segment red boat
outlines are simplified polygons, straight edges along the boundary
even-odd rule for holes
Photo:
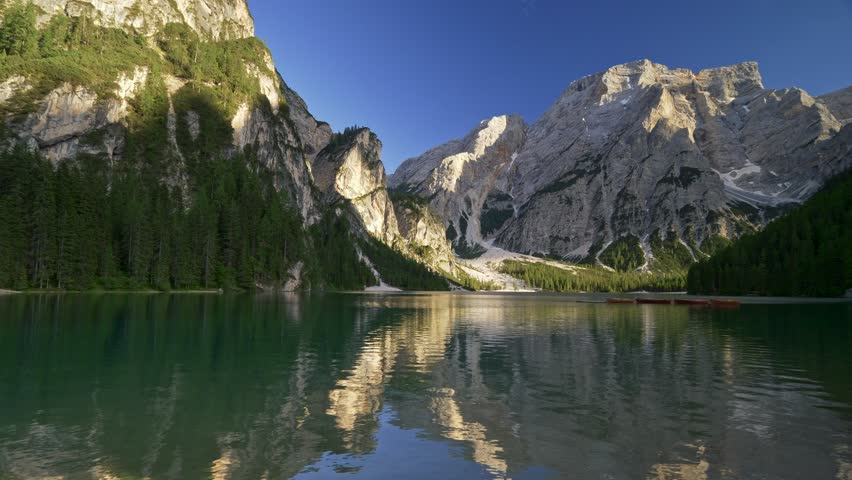
[[[664,304],[668,305],[672,303],[672,301],[668,299],[641,298],[639,298],[635,301],[640,304]]]
[[[704,306],[711,305],[711,301],[704,299],[676,299],[672,302],[676,305],[695,305]]]
[[[613,304],[634,304],[635,300],[634,299],[624,298],[608,298],[606,303]]]

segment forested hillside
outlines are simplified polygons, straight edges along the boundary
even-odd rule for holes
[[[498,271],[524,281],[526,286],[552,292],[616,292],[639,291],[662,291],[666,292],[683,291],[685,284],[684,271],[657,273],[635,271],[625,272],[616,272],[592,265],[579,266],[567,264],[562,268],[544,263],[521,261],[504,261]]]
[[[761,232],[743,237],[706,260],[702,261],[691,268],[688,275],[688,288],[691,293],[704,294],[750,294],[780,296],[839,296],[852,286],[852,171],[848,171],[829,182],[823,190],[788,215],[770,224]]]
[[[242,155],[229,159],[209,160],[198,177],[188,199],[180,189],[166,186],[143,170],[111,171],[97,159],[70,164],[66,161],[55,168],[36,154],[19,147],[0,155],[0,250],[0,286],[18,289],[31,288],[87,289],[92,288],[143,288],[252,287],[257,283],[276,285],[286,282],[288,269],[305,254],[305,237],[297,216],[289,207],[285,195],[275,190],[271,178],[252,169],[252,160]]]
[[[56,15],[40,27],[36,21],[40,11],[33,3],[0,3],[0,201],[0,289],[94,289],[299,288],[359,289],[378,281],[358,253],[359,230],[314,201],[315,191],[305,165],[313,140],[300,137],[296,122],[319,125],[300,104],[301,113],[294,114],[288,101],[294,97],[275,72],[268,49],[258,38],[212,39],[181,23],[166,23],[151,36],[98,24],[95,11],[77,16]],[[421,264],[392,251],[382,260],[392,267],[404,265],[404,272],[392,272],[411,289],[446,288],[448,283]],[[321,217],[325,220],[307,229],[307,217]]]

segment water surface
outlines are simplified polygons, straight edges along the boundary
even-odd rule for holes
[[[570,296],[493,294],[319,294],[306,296],[76,295],[0,296],[0,478],[103,479],[454,478],[731,479],[852,479],[852,308],[851,304],[745,305],[738,309],[716,310],[675,306],[585,304]]]

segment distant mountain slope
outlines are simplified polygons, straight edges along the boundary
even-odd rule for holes
[[[852,165],[852,125],[845,121],[852,99],[850,88],[818,99],[797,88],[778,90],[765,89],[755,62],[694,72],[667,67],[644,60],[617,66],[572,82],[559,100],[529,128],[514,117],[499,117],[483,122],[467,137],[447,143],[403,163],[390,179],[390,186],[425,197],[442,216],[458,253],[474,255],[489,243],[514,252],[607,264],[607,259],[631,255],[626,265],[642,269],[660,268],[657,259],[671,249],[681,265],[704,257],[725,241],[756,230],[812,195],[827,179]],[[673,265],[666,259],[664,271]]]
[[[714,255],[692,266],[688,275],[688,288],[691,293],[752,294],[780,296],[839,296],[852,287],[852,171],[848,171],[829,182],[826,187],[788,215],[771,223],[761,232],[743,237]]]

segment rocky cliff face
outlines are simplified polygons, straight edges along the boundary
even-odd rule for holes
[[[204,37],[214,40],[220,40],[250,37],[254,35],[254,23],[245,0],[93,0],[89,1],[69,0],[30,0],[44,11],[39,20],[44,23],[56,15],[66,15],[72,17],[86,16],[101,26],[122,28],[132,32],[147,35],[153,34],[168,23],[179,23],[187,25]]]
[[[19,142],[27,144],[56,162],[75,158],[81,154],[98,156],[113,164],[122,159],[132,116],[139,114],[137,106],[151,100],[140,98],[144,89],[164,89],[168,104],[168,120],[164,126],[175,162],[169,183],[182,184],[183,160],[196,150],[196,144],[178,141],[179,132],[185,131],[196,141],[204,124],[195,105],[176,110],[176,98],[190,96],[205,88],[214,96],[233,95],[228,86],[220,86],[199,74],[192,78],[165,73],[175,69],[169,57],[156,50],[156,41],[151,40],[148,55],[118,64],[113,88],[106,88],[70,79],[33,100],[22,112],[20,107],[5,112],[7,128]],[[276,70],[270,54],[262,45],[242,43],[263,53],[243,59],[246,90],[235,109],[217,108],[215,114],[224,116],[232,131],[232,140],[216,153],[224,155],[250,150],[264,166],[275,172],[278,186],[288,192],[305,222],[311,225],[319,216],[309,163],[331,138],[331,130],[328,125],[315,120],[300,97],[286,85]],[[32,0],[41,10],[40,21],[43,25],[56,16],[86,17],[105,27],[117,27],[137,35],[156,35],[167,24],[176,22],[198,33],[202,41],[247,41],[254,33],[253,21],[244,0],[152,0],[142,1],[107,0],[88,3],[62,0]],[[43,77],[22,74],[0,79],[0,108],[13,104],[44,84]],[[245,46],[223,44],[222,49],[234,48],[234,55],[244,55]]]
[[[321,193],[323,203],[334,207],[342,205],[348,208],[350,219],[361,231],[405,255],[423,262],[445,273],[453,274],[456,268],[454,257],[444,234],[444,227],[427,206],[403,200],[393,201],[388,192],[385,170],[381,160],[381,142],[369,129],[363,128],[341,134],[316,156],[312,164],[315,185]]]
[[[838,121],[845,125],[852,122],[852,86],[845,88],[818,98],[818,101],[824,103]]]
[[[518,115],[497,117],[484,121],[467,136],[430,150],[416,160],[404,162],[395,173],[390,182],[392,188],[431,199],[430,203],[437,214],[445,220],[449,238],[460,252],[483,242],[483,232],[489,233],[490,223],[481,226],[482,212],[487,202],[493,202],[492,193],[505,187],[505,173],[517,157],[526,136],[526,125]]]
[[[452,247],[445,234],[445,227],[440,217],[437,216],[427,202],[421,202],[399,199],[394,202],[394,209],[400,234],[406,243],[406,248],[414,257],[439,270],[454,276],[458,276],[459,270]]]
[[[387,244],[393,246],[398,242],[399,234],[396,218],[386,187],[386,179],[384,167],[380,159],[381,151],[381,143],[373,132],[365,128],[352,133],[349,137],[342,139],[340,145],[330,145],[315,158],[312,168],[316,185],[324,194],[325,203],[335,204],[342,201],[349,204],[353,210],[353,217],[367,233]]]
[[[483,163],[471,184],[459,189],[458,170],[445,167],[456,164],[455,157],[470,151],[465,140],[454,141],[405,162],[391,179],[391,185],[430,198],[452,233],[467,212],[465,235],[468,240],[493,239],[498,246],[514,251],[577,260],[598,254],[620,238],[635,238],[650,259],[649,236],[675,233],[695,257],[701,255],[700,244],[712,236],[733,237],[761,226],[776,215],[812,195],[826,179],[852,165],[852,127],[840,119],[848,109],[848,90],[816,100],[800,89],[765,90],[756,64],[750,63],[695,72],[669,68],[646,60],[617,66],[573,82],[557,102],[522,135],[513,135],[498,160]],[[480,127],[467,138],[475,138]]]

